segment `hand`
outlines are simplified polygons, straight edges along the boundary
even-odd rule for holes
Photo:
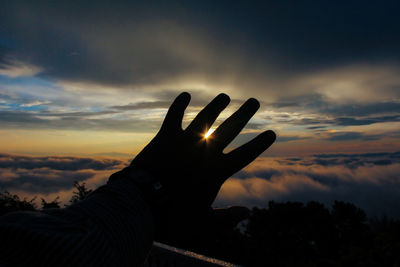
[[[217,118],[230,102],[230,98],[225,94],[221,94],[214,98],[196,117],[185,130],[181,129],[184,112],[190,101],[190,95],[182,92],[175,100],[169,109],[160,130],[153,140],[139,153],[128,168],[130,171],[141,170],[149,172],[162,186],[168,196],[168,200],[164,202],[162,209],[166,216],[178,220],[190,217],[196,217],[195,214],[201,214],[206,210],[210,209],[223,183],[232,175],[247,165],[270,146],[275,140],[275,134],[271,131],[265,131],[249,142],[235,149],[227,154],[223,153],[224,148],[236,137],[259,108],[259,102],[252,97],[248,100],[232,115],[219,126],[208,138],[203,137]]]

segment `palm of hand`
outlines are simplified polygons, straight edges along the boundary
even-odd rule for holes
[[[180,133],[176,133],[172,136],[156,136],[153,140],[135,159],[132,163],[133,167],[149,170],[161,183],[168,191],[169,197],[177,200],[173,202],[182,202],[180,206],[185,203],[191,206],[205,205],[210,207],[222,184],[222,166],[217,164],[220,160],[222,154],[212,153],[207,148],[207,144],[206,140],[194,140],[183,131]],[[151,162],[146,161],[151,157]]]

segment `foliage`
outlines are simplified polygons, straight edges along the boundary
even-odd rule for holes
[[[221,211],[191,227],[195,237],[190,239],[176,238],[172,240],[161,240],[171,245],[190,250],[209,256],[247,266],[400,266],[400,221],[385,217],[368,219],[364,211],[350,203],[336,201],[330,210],[322,204],[315,202],[305,204],[298,202],[291,202],[279,203],[271,201],[266,208],[254,208],[250,210],[243,207],[229,208],[225,214]],[[33,200],[21,199],[16,195],[6,192],[0,194],[0,215],[8,212],[20,210],[37,210]],[[75,182],[73,195],[69,202],[73,204],[82,200],[93,191],[86,188],[86,184]],[[58,196],[51,202],[47,202],[42,198],[41,209],[60,208]],[[241,228],[237,227],[239,221]]]
[[[0,216],[9,212],[20,211],[35,211],[39,210],[35,203],[36,197],[29,200],[25,199],[20,199],[19,195],[9,193],[7,190],[2,193],[0,191]],[[93,190],[87,188],[85,183],[80,183],[75,181],[74,186],[75,190],[73,191],[73,195],[69,201],[70,204],[74,204],[86,198]],[[41,199],[41,210],[53,208],[60,208],[60,203],[58,195],[53,201],[49,202],[42,198]]]
[[[41,198],[41,208],[42,210],[56,208],[60,208],[59,196],[57,196],[53,201],[49,202],[48,203],[45,199]]]
[[[73,195],[69,202],[71,203],[69,204],[74,204],[85,199],[93,190],[87,188],[85,183],[84,182],[80,183],[76,181],[75,180],[74,185],[76,191],[73,191]]]
[[[20,199],[18,195],[12,194],[5,190],[2,194],[0,191],[0,215],[2,215],[9,212],[20,211],[32,211],[36,210],[36,206],[34,202],[35,198],[30,199],[32,200],[27,200],[26,198],[22,199]]]
[[[266,208],[253,208],[246,220],[247,224],[243,233],[237,228],[228,223],[224,225],[202,225],[200,238],[179,243],[170,239],[171,244],[210,256],[246,266],[399,266],[400,262],[400,221],[386,218],[376,218],[368,220],[364,211],[352,204],[336,201],[330,210],[322,204],[315,202],[310,202],[306,204],[295,202],[278,203],[271,201]]]

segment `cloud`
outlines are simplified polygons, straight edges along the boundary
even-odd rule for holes
[[[307,158],[289,158],[276,160],[280,163],[284,165],[320,166],[343,166],[349,169],[355,169],[362,166],[374,166],[389,165],[397,163],[400,163],[400,153],[398,152],[390,153],[385,152],[381,153],[375,153],[353,154],[316,154],[311,157]]]
[[[393,153],[387,152],[382,152],[378,153],[373,153],[353,154],[320,154],[314,155],[315,157],[322,158],[335,158],[339,157],[346,158],[358,157],[363,158],[374,158],[379,157],[396,158],[400,158],[400,152],[391,152]]]
[[[20,111],[16,111],[0,110],[0,121],[4,128],[15,129],[21,128],[26,129],[52,129],[75,130],[98,130],[111,131],[134,132],[155,132],[161,124],[161,116],[157,116],[154,118],[148,118],[149,114],[145,114],[128,117],[117,118],[109,117],[91,118],[91,117],[110,114],[114,113],[106,111],[94,112],[56,113],[43,113]]]
[[[312,130],[317,130],[326,128],[328,126],[310,126],[308,127],[307,128],[307,129]]]
[[[398,176],[400,169],[400,152],[389,153],[348,154],[323,154],[302,158],[297,157],[285,158],[260,158],[228,180],[223,186],[214,206],[238,205],[253,206],[265,206],[269,200],[282,201],[318,201],[330,206],[336,200],[351,202],[364,209],[371,216],[384,214],[400,218],[400,210],[397,204],[400,200],[400,180]],[[124,160],[101,158],[55,157],[38,157],[0,154],[0,189],[18,193],[22,196],[39,196],[54,197],[58,194],[63,196],[63,201],[68,200],[71,195],[73,181],[85,181],[90,188],[95,188],[105,183],[110,174],[126,166],[128,162]]]
[[[8,64],[4,63],[0,64],[0,75],[4,75],[10,77],[15,78],[17,77],[34,76],[38,74],[44,70],[40,67],[26,63],[15,60],[13,60],[7,63]]]
[[[351,202],[364,209],[371,216],[386,214],[400,219],[400,210],[397,204],[400,200],[400,180],[398,174],[400,170],[400,161],[399,152],[394,153],[339,154],[318,155],[306,158],[260,158],[230,179],[224,184],[215,204],[217,206],[232,205],[265,206],[269,200],[284,201],[300,201],[305,202],[315,200],[330,206],[336,200]]]
[[[155,109],[159,108],[168,109],[171,104],[171,102],[169,101],[153,101],[151,102],[141,102],[133,104],[124,105],[120,106],[113,106],[109,107],[112,109],[123,110],[132,110],[151,109]]]
[[[364,116],[380,114],[398,114],[398,110],[400,110],[400,102],[386,101],[384,102],[371,103],[361,104],[350,104],[346,105],[330,106],[328,104],[325,110],[326,113],[344,116]]]
[[[56,170],[67,171],[73,171],[85,169],[99,170],[103,170],[114,169],[122,164],[121,160],[112,159],[99,159],[89,158],[65,157],[37,157],[21,156],[5,154],[0,154],[0,168],[10,168],[15,169],[20,168],[24,169],[47,168]]]
[[[4,128],[13,129],[53,129],[76,130],[93,130],[154,133],[158,130],[170,105],[171,105],[176,94],[169,92],[164,92],[164,94],[157,96],[159,100],[147,101],[140,101],[125,105],[97,107],[64,107],[70,100],[66,99],[62,103],[57,100],[50,101],[38,100],[33,100],[30,98],[24,98],[12,97],[8,94],[0,94],[0,100],[4,99],[0,104],[3,110],[0,109],[0,121]],[[197,113],[213,99],[216,95],[201,93],[195,91],[193,95],[193,99],[186,111],[186,115],[184,118],[185,125],[194,118]],[[237,99],[232,99],[229,107],[221,114],[216,123],[217,125],[226,118],[228,114],[244,103],[244,101]],[[251,122],[247,125],[246,129],[260,130],[264,124],[255,122]]]
[[[36,168],[32,170],[24,169],[17,169],[12,172],[13,176],[9,176],[9,170],[0,168],[0,188],[6,190],[13,191],[17,190],[35,194],[46,194],[72,188],[74,181],[85,181],[94,176],[95,172],[89,170],[85,171],[61,171],[57,170]]]
[[[376,123],[385,122],[396,122],[400,121],[400,114],[399,115],[394,116],[372,117],[363,119],[358,119],[346,117],[340,117],[335,119],[334,122],[337,125],[345,126],[358,125],[368,125]]]
[[[308,139],[311,137],[294,136],[289,136],[279,135],[277,138],[276,142],[287,142],[291,141],[302,140]]]
[[[299,125],[307,125],[324,124],[320,126],[310,126],[307,128],[312,129],[325,128],[326,125],[339,126],[354,126],[371,125],[376,123],[395,122],[400,122],[400,115],[390,116],[375,117],[375,116],[359,118],[349,117],[325,118],[327,117],[323,115],[318,117],[297,119],[289,117],[288,119],[284,119],[278,120],[278,122]]]
[[[35,113],[39,116],[42,117],[57,117],[61,118],[65,117],[70,118],[74,118],[72,117],[79,118],[98,117],[105,115],[115,114],[117,113],[116,111],[108,110],[104,110],[100,111],[87,111],[67,112],[52,112],[44,111],[39,114]]]
[[[109,108],[111,109],[125,111],[135,110],[152,109],[168,109],[174,99],[177,97],[178,93],[175,91],[170,91],[164,90],[161,92],[151,93],[152,97],[160,100],[154,101],[144,101],[123,105],[110,106]],[[197,90],[190,90],[191,95],[192,95],[189,108],[192,109],[199,109],[205,107],[218,93],[214,92],[210,93],[204,92]],[[230,107],[235,106],[242,105],[244,102],[244,100],[236,99],[231,99],[230,103]]]
[[[23,195],[32,195],[36,194],[43,195],[54,194],[64,191],[71,191],[74,181],[82,181],[87,182],[89,186],[98,186],[102,183],[104,183],[110,174],[126,166],[127,162],[122,160],[101,158],[59,157],[61,156],[45,157],[40,157],[0,154],[0,186],[1,190],[7,190],[13,192],[23,192]]]
[[[382,138],[384,136],[376,135],[365,135],[364,133],[356,132],[332,132],[334,133],[329,133],[329,137],[327,137],[327,140],[332,141],[342,141],[361,140],[365,140],[363,141],[369,140],[367,141],[374,140],[378,140]]]
[[[30,102],[25,104],[21,104],[22,107],[29,107],[42,105],[46,105],[52,103],[49,101],[41,101],[37,100],[37,101]]]
[[[28,1],[6,2],[2,10],[0,23],[9,30],[6,38],[12,39],[14,45],[7,45],[11,55],[27,63],[44,68],[41,77],[49,77],[62,81],[109,85],[131,90],[170,89],[207,89],[211,92],[220,86],[242,97],[250,92],[260,97],[294,95],[306,92],[319,92],[333,99],[350,97],[364,87],[364,97],[380,86],[384,87],[381,92],[396,94],[395,86],[399,84],[396,78],[399,55],[398,47],[400,43],[399,30],[391,26],[396,22],[398,2],[394,1],[378,4],[353,1],[342,3],[293,3],[289,1],[263,2],[247,5],[233,5],[223,1],[219,3],[211,2],[178,4],[132,3],[116,1],[111,4],[101,1],[93,5],[63,1],[51,6],[46,1],[34,4]],[[391,67],[392,75],[387,76]]]
[[[342,126],[369,125],[377,123],[392,122],[398,122],[400,119],[400,104],[397,100],[391,101],[379,101],[364,103],[357,103],[357,101],[350,103],[332,103],[327,97],[320,93],[308,93],[294,97],[283,97],[270,104],[277,113],[278,117],[268,117],[268,119],[290,124],[303,125],[324,124]],[[323,126],[310,126],[313,127],[325,127]],[[300,117],[298,114],[302,114]]]

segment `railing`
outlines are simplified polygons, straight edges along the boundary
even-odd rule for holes
[[[188,267],[197,266],[216,266],[235,267],[239,266],[224,261],[212,258],[199,254],[190,251],[186,251],[181,249],[163,244],[158,242],[154,242],[149,256],[144,266],[154,267],[165,266],[190,266]]]

